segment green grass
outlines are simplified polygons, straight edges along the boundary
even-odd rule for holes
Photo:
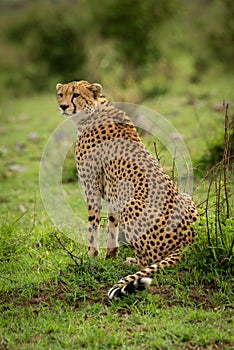
[[[212,349],[212,344],[219,348],[231,349],[231,341],[234,340],[230,323],[231,313],[227,313],[224,318],[221,310],[215,312],[174,307],[169,310],[160,309],[157,304],[150,301],[150,308],[146,309],[142,303],[128,307],[119,307],[115,305],[108,307],[101,304],[84,306],[81,310],[74,310],[70,308],[61,308],[60,304],[53,308],[53,312],[47,307],[41,306],[37,309],[30,307],[22,309],[18,308],[5,313],[10,321],[9,333],[4,337],[9,340],[9,348],[13,348],[16,343],[20,349],[41,349],[45,348],[58,349],[77,349],[81,348],[92,349],[173,349],[203,348]]]
[[[129,248],[122,246],[118,260],[104,260],[104,250],[97,260],[89,259],[86,254],[87,247],[78,244],[56,230],[48,217],[41,201],[38,176],[42,152],[50,135],[63,120],[57,112],[56,102],[53,95],[40,95],[34,97],[5,102],[0,109],[0,170],[1,182],[0,288],[0,344],[2,349],[145,349],[230,349],[234,347],[233,306],[233,279],[230,273],[221,273],[216,264],[209,263],[209,256],[195,246],[183,262],[174,268],[157,274],[151,289],[118,302],[109,302],[106,295],[109,288],[123,276],[137,270],[122,264],[126,257],[133,254]],[[214,105],[226,98],[233,98],[229,93],[229,79],[227,78],[224,91],[222,81],[218,87],[216,95],[209,94],[203,97],[205,92],[213,91],[211,84],[200,88],[190,84],[186,91],[175,87],[170,96],[166,95],[159,98],[156,102],[149,100],[145,102],[146,106],[155,108],[171,122],[185,138],[186,144],[191,154],[193,161],[197,161],[205,152],[207,139],[211,136],[206,131],[209,125],[209,132],[222,134],[224,114],[214,110]],[[63,175],[66,198],[76,213],[86,221],[86,207],[74,181],[73,165],[73,157],[70,153],[65,162]],[[194,105],[187,103],[191,95],[203,103]],[[144,136],[146,144],[150,143],[154,153],[151,140],[146,133]],[[203,197],[201,191],[194,194],[200,201]],[[36,132],[36,137],[32,138],[32,132]],[[203,270],[207,260],[209,265]]]
[[[10,349],[50,348],[55,349],[98,348],[165,349],[212,348],[216,346],[230,350],[233,345],[233,314],[232,310],[233,296],[228,285],[217,280],[210,288],[209,277],[193,271],[191,266],[185,261],[181,266],[158,274],[151,289],[118,302],[108,302],[106,295],[108,288],[119,276],[133,272],[133,267],[124,267],[118,262],[124,260],[129,253],[129,248],[122,248],[119,261],[105,261],[102,255],[97,261],[86,258],[85,249],[81,247],[75,247],[74,242],[55,232],[50,231],[44,227],[43,234],[36,226],[31,238],[20,235],[20,240],[14,245],[11,238],[11,254],[2,261],[1,278],[5,281],[0,294],[1,302],[0,308],[1,344]],[[64,250],[55,238],[56,233],[76,258],[76,266],[68,257]],[[8,238],[12,237],[8,231]],[[15,239],[16,232],[12,235]]]

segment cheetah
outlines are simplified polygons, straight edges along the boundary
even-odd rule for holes
[[[58,103],[61,114],[68,118],[72,117],[78,132],[78,137],[76,145],[76,157],[79,179],[83,185],[88,207],[88,257],[97,257],[99,253],[98,237],[101,215],[101,198],[106,201],[108,213],[108,218],[106,248],[106,258],[116,258],[118,254],[118,231],[120,226],[126,241],[134,250],[135,258],[128,259],[129,262],[134,262],[141,267],[140,271],[122,278],[109,290],[108,295],[110,299],[116,300],[136,291],[145,289],[151,283],[153,275],[161,268],[175,265],[181,258],[181,252],[184,247],[193,243],[195,234],[194,229],[190,224],[198,220],[199,216],[192,199],[187,195],[178,192],[178,188],[146,148],[140,138],[134,125],[125,112],[116,108],[103,94],[101,85],[82,80],[56,85]]]

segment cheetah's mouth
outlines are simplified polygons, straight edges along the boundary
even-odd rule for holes
[[[66,118],[70,118],[73,114],[68,113],[64,111],[60,111],[61,115],[65,117]]]

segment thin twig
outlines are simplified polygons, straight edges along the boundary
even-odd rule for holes
[[[29,234],[31,234],[35,226],[36,218],[36,193],[34,190],[34,197],[33,212],[33,219],[32,226],[29,232]]]
[[[207,234],[209,247],[211,250],[213,257],[214,259],[214,257],[211,247],[211,240],[209,226],[209,217],[208,213],[209,199],[212,183],[212,181],[210,181],[207,193],[206,203],[205,210],[206,224],[207,230]]]
[[[215,191],[216,197],[215,212],[215,233],[216,243],[216,247],[218,247],[218,218],[217,220],[218,216],[218,197],[217,193],[218,189],[217,180],[215,180]]]
[[[14,222],[13,220],[12,226],[13,226],[19,221],[20,221],[23,216],[27,213],[28,213],[28,210],[27,210],[21,214]]]
[[[55,237],[64,250],[66,251],[73,261],[78,268],[80,268],[80,266],[77,261],[77,259],[82,260],[82,259],[73,254],[68,248],[67,250],[67,248],[60,238],[58,237],[56,233],[55,232]]]
[[[160,164],[160,159],[157,149],[157,144],[154,140],[153,145],[154,143],[154,147],[156,158],[159,164]]]
[[[223,165],[224,185],[225,198],[226,206],[226,217],[229,218],[230,216],[229,207],[229,203],[227,185],[227,169],[229,164],[230,152],[230,140],[229,127],[229,123],[228,110],[229,106],[227,103],[225,111],[225,127],[224,146],[223,161]]]
[[[176,146],[175,149],[173,157],[172,169],[171,173],[173,173],[171,175],[173,183],[174,181],[175,183],[175,167],[176,153]]]
[[[196,186],[194,190],[195,192],[207,179],[208,178],[210,177],[211,173],[215,173],[220,167],[222,163],[222,161],[221,161],[217,163],[213,166],[213,167],[209,169],[200,181]],[[229,161],[232,161],[234,158],[234,156],[231,155],[229,158]]]
[[[221,196],[222,178],[222,173],[220,169],[219,176],[219,181],[217,182],[216,191],[216,203],[217,209],[216,213],[217,215],[216,219],[218,222],[219,230],[222,243],[223,247],[225,245],[224,242],[223,238],[223,234],[221,222],[220,218],[221,218],[220,210],[221,204]]]

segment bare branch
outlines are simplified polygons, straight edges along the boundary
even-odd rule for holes
[[[159,164],[160,164],[160,159],[157,149],[157,144],[154,140],[153,145],[154,143],[154,147],[156,158]]]
[[[78,264],[77,259],[81,260],[82,262],[82,259],[75,255],[68,249],[67,248],[64,243],[58,236],[55,232],[55,237],[64,250],[66,251],[73,261],[78,268],[80,268],[80,264]]]

